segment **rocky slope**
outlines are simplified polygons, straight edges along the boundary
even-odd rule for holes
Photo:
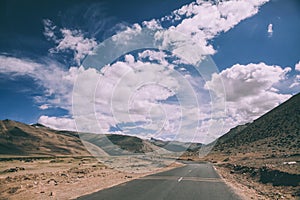
[[[33,125],[29,125],[14,121],[10,120],[4,120],[0,122],[0,155],[4,155],[31,156],[37,156],[44,155],[42,156],[65,155],[89,155],[89,154],[84,147],[77,133],[65,131],[57,131],[38,124]]]
[[[276,153],[296,154],[299,153],[300,145],[300,94],[297,94],[285,102],[259,118],[248,124],[231,129],[228,133],[219,138],[214,148],[214,151],[224,152],[231,151],[244,153],[251,152],[264,152],[268,151]]]

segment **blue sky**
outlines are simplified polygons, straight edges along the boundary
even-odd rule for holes
[[[237,1],[231,0],[223,2],[213,1],[153,1],[149,2],[135,1],[80,1],[49,1],[37,2],[1,1],[0,10],[0,80],[0,119],[10,119],[28,123],[42,123],[53,128],[105,133],[128,134],[146,138],[154,137],[169,140],[174,140],[208,142],[223,134],[234,126],[252,121],[300,91],[300,26],[300,2],[296,0],[268,0]],[[159,43],[149,49],[146,43],[155,41]],[[123,49],[135,51],[121,53]],[[100,43],[108,44],[103,48]],[[99,66],[94,63],[107,64]]]

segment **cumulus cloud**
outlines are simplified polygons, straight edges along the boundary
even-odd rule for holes
[[[143,128],[144,132],[137,132],[132,128],[124,125],[122,134],[133,134],[143,137],[149,138],[155,136],[165,138],[166,134],[178,132],[179,129],[184,130],[181,134],[185,134],[185,140],[189,140],[194,137],[190,130],[194,129],[198,120],[197,116],[199,111],[193,107],[197,105],[190,100],[185,102],[184,110],[184,115],[182,115],[182,105],[163,102],[170,97],[172,97],[181,85],[188,84],[183,76],[179,78],[173,75],[175,69],[170,65],[152,64],[149,62],[136,61],[132,55],[125,55],[125,62],[117,62],[110,66],[103,67],[101,75],[96,69],[90,68],[88,69],[72,67],[68,70],[62,70],[62,67],[57,66],[53,63],[38,63],[31,60],[19,58],[0,56],[1,64],[0,69],[1,73],[15,74],[17,76],[26,75],[36,80],[39,84],[45,88],[45,96],[35,98],[41,110],[47,109],[51,107],[58,107],[66,109],[72,114],[72,96],[79,95],[80,101],[73,102],[77,112],[73,115],[79,115],[79,131],[93,132],[98,133],[108,133],[111,126],[130,123],[143,122],[144,124]],[[66,117],[55,117],[41,116],[38,122],[50,127],[58,129],[75,130],[74,119]],[[161,52],[149,52],[142,52],[141,57],[151,57],[154,59],[161,59]],[[76,79],[77,90],[72,90]],[[186,99],[190,99],[191,95],[185,95]],[[47,66],[51,64],[51,72]]]
[[[155,30],[162,29],[162,27],[159,21],[154,19],[153,19],[149,21],[144,21],[143,24],[144,26],[152,30]]]
[[[199,1],[186,5],[175,11],[170,15],[159,20],[144,21],[142,25],[136,24],[125,29],[112,37],[113,41],[121,46],[128,45],[128,41],[132,43],[132,38],[133,38],[143,33],[143,29],[149,29],[153,31],[156,41],[147,41],[150,42],[161,42],[161,49],[167,50],[180,57],[185,59],[190,63],[194,64],[201,60],[206,55],[213,55],[216,51],[209,41],[222,32],[226,32],[243,20],[254,15],[259,11],[259,7],[269,0],[233,1],[224,1],[217,3],[206,1]],[[167,21],[169,23],[163,23]],[[171,22],[178,21],[175,23]]]
[[[222,84],[224,84],[226,92],[226,99],[229,101],[235,101],[246,96],[259,94],[262,91],[271,90],[273,85],[284,79],[287,72],[292,70],[289,68],[282,69],[280,66],[269,66],[264,63],[260,63],[256,64],[250,63],[252,64],[244,65],[237,64],[231,67],[224,70],[219,74],[214,74],[212,80],[206,83],[206,87],[211,90],[218,94],[218,93],[223,94],[219,91],[222,87]],[[221,76],[222,83],[217,78]]]
[[[148,63],[144,63],[140,61],[135,62],[133,56],[127,54],[124,59],[128,62],[117,62],[111,66],[107,66],[101,69],[102,74],[94,77],[90,77],[87,79],[83,73],[77,81],[77,86],[74,91],[78,98],[73,98],[75,112],[86,113],[95,112],[96,114],[101,120],[100,124],[105,132],[112,125],[119,123],[125,123],[132,122],[131,117],[138,121],[145,121],[147,117],[147,112],[151,107],[160,105],[154,102],[160,100],[164,100],[173,94],[172,89],[176,89],[178,86],[178,81],[171,76],[172,69]],[[157,86],[155,82],[159,83],[170,89]],[[88,105],[87,103],[90,98],[95,100]],[[90,108],[96,108],[91,111],[86,111]],[[90,87],[91,91],[86,90]],[[83,95],[86,99],[82,99]],[[84,84],[90,85],[88,87]]]
[[[141,33],[142,29],[142,27],[138,24],[136,23],[130,27],[126,27],[126,29],[112,36],[112,40],[123,45],[126,45],[128,40],[129,40],[133,39],[131,38],[140,33]]]
[[[198,139],[207,137],[203,133],[197,132],[199,120],[207,120],[211,118],[210,111],[212,107],[208,104],[201,104],[199,98],[201,92],[195,92],[195,87],[203,87],[203,83],[195,81],[192,84],[192,76],[186,77],[189,72],[180,73],[175,70],[173,64],[163,65],[159,63],[143,62],[130,55],[125,55],[125,62],[121,61],[106,66],[102,68],[99,74],[94,73],[94,75],[86,71],[79,75],[73,93],[73,111],[74,117],[77,123],[77,128],[81,131],[108,133],[112,127],[117,127],[125,134],[135,135],[141,137],[157,137],[166,139],[171,133],[174,139],[189,141],[195,138],[195,134],[199,135]],[[140,53],[138,57],[151,57],[159,60],[162,56],[164,52],[154,52],[146,50]]]
[[[75,60],[78,65],[86,55],[91,55],[93,52],[93,50],[97,45],[95,38],[86,38],[83,33],[79,30],[71,30],[64,28],[57,30],[56,31],[57,28],[53,23],[51,20],[47,19],[43,21],[44,23],[44,34],[48,40],[54,41],[57,46],[51,49],[50,50],[51,53],[56,53],[68,51],[72,51],[74,55],[74,60]],[[62,36],[60,39],[57,35],[57,32],[61,34]]]
[[[294,78],[294,79],[289,88],[295,89],[299,88],[300,90],[300,75],[296,75]]]
[[[267,31],[269,35],[269,37],[272,37],[273,33],[273,24],[269,24],[268,26],[268,30]]]
[[[59,130],[63,130],[76,131],[76,127],[74,119],[63,117],[51,117],[42,115],[38,120],[38,123],[45,125],[51,128]]]
[[[168,65],[168,61],[166,59],[167,55],[164,52],[160,51],[146,50],[138,54],[139,58],[143,59],[147,58],[151,61],[157,61],[161,64],[164,65]]]
[[[228,31],[243,20],[250,17],[254,15],[259,12],[259,7],[269,0],[260,0],[244,1],[242,0],[222,1],[218,3],[200,0],[190,4],[182,6],[180,9],[176,10],[170,15],[161,19],[161,22],[168,21],[177,21],[174,26],[168,27],[168,31],[177,31],[190,37],[190,39],[195,41],[201,46],[204,55],[210,55],[216,52],[212,46],[207,41],[213,38],[220,33]]]
[[[49,105],[46,104],[44,104],[38,107],[40,108],[38,109],[45,110],[49,108]]]
[[[300,71],[300,60],[295,66],[295,70],[298,71]]]
[[[178,113],[178,105],[160,102],[171,97],[184,81],[189,80],[189,84],[195,82],[192,76],[187,74],[181,79],[174,76],[174,66],[168,64],[165,53],[147,50],[138,54],[139,59],[145,59],[158,62],[159,65],[151,65],[141,61],[136,59],[131,55],[125,55],[125,62],[119,62],[101,69],[101,75],[94,70],[90,71],[84,70],[80,76],[84,81],[77,84],[78,94],[87,98],[75,103],[80,112],[78,114],[85,130],[93,132],[96,127],[92,125],[97,123],[104,131],[108,131],[111,126],[140,122],[147,124],[144,130],[149,130],[143,135],[151,135],[151,131],[157,130],[174,131],[179,128],[172,126],[177,123],[184,128],[183,138],[190,139],[196,137],[192,134],[188,135],[199,119],[203,120],[203,129],[199,128],[196,130],[209,130],[211,125],[218,122],[210,121],[210,112],[203,107],[202,112],[191,108],[198,106],[192,103],[190,108],[186,108],[183,116]],[[256,14],[260,6],[267,2],[267,0],[240,1],[224,1],[217,4],[205,1],[197,1],[183,7],[160,20],[145,21],[142,25],[136,24],[118,33],[112,37],[112,41],[121,45],[125,45],[146,28],[154,31],[155,39],[162,41],[162,49],[169,49],[176,55],[184,58],[193,64],[199,61],[203,55],[211,55],[217,51],[208,42],[221,32],[226,32],[243,20]],[[57,44],[56,51],[62,51],[68,49],[77,51],[76,43],[81,42],[85,39],[81,33],[64,29],[59,30],[65,38],[60,40],[53,34],[55,27],[49,21],[45,25],[45,35],[49,38],[56,37]],[[253,83],[249,79],[249,87],[263,85],[259,91],[271,87],[265,76],[266,82]],[[160,83],[168,88],[148,85],[143,87],[138,84],[146,81]],[[176,21],[175,25],[162,28],[166,19],[170,22]],[[87,40],[86,54],[95,45]],[[232,90],[230,95],[233,100],[240,97],[235,97],[234,93],[242,89],[237,88]],[[168,119],[162,124],[153,122],[160,122],[161,118]],[[212,131],[214,135],[221,131],[217,128]],[[79,53],[77,61],[82,57]],[[126,130],[131,130],[127,125]],[[252,95],[257,91],[252,91]],[[184,116],[184,120],[179,118]],[[95,120],[95,112],[97,117]]]
[[[276,87],[276,85],[285,80],[287,73],[291,71],[290,67],[283,69],[278,66],[269,66],[264,63],[243,65],[237,64],[222,71],[221,73],[213,75],[211,80],[205,84],[205,88],[217,95],[223,95],[222,91],[223,87],[225,88],[227,112],[228,116],[232,118],[236,125],[239,124],[249,122],[262,115],[271,109],[288,99],[292,95],[281,94]],[[229,126],[233,127],[233,124]],[[222,82],[219,81],[221,78]]]
[[[122,127],[124,131],[118,133],[135,134],[142,137],[149,137],[156,136],[163,139],[175,139],[187,141],[193,141],[209,142],[222,134],[221,126],[224,116],[222,112],[214,113],[212,119],[212,105],[208,101],[200,102],[202,95],[200,90],[194,87],[203,87],[194,75],[188,73],[186,69],[181,67],[181,74],[174,70],[174,65],[168,62],[168,56],[162,51],[145,50],[136,57],[132,55],[126,55],[124,60],[104,67],[99,71],[93,68],[73,67],[67,70],[58,63],[52,61],[40,62],[25,59],[1,56],[0,72],[18,75],[29,75],[45,88],[45,97],[36,98],[41,110],[54,106],[67,109],[74,118],[41,116],[38,122],[54,128],[72,130],[76,130],[75,121],[79,123],[79,131],[108,133],[111,127]],[[267,2],[267,0],[254,0],[248,1],[238,0],[222,1],[218,3],[199,0],[182,7],[171,14],[159,20],[155,19],[131,26],[113,36],[111,41],[124,46],[129,41],[145,29],[153,31],[156,41],[161,41],[161,49],[168,49],[177,56],[185,59],[188,63],[195,64],[205,55],[213,55],[216,51],[209,41],[222,32],[226,32],[243,20],[257,14],[260,6]],[[280,94],[274,85],[284,79],[289,69],[282,69],[278,66],[271,66],[261,63],[244,66],[236,65],[216,75],[204,86],[217,95],[223,94],[220,79],[223,79],[227,93],[226,100],[228,108],[229,117],[225,119],[226,125],[225,129],[231,128],[235,125],[252,120],[256,117],[272,108],[289,96]],[[73,52],[75,61],[78,65],[85,56],[93,54],[93,50],[98,44],[94,38],[87,38],[82,31],[73,29],[59,28],[50,20],[46,19],[44,23],[44,34],[47,39],[54,42],[56,46],[49,51],[53,53]],[[220,105],[214,105],[217,109],[222,107],[220,101]],[[72,95],[74,100],[72,111]],[[179,64],[187,63],[182,60]],[[72,87],[75,82],[74,92]]]

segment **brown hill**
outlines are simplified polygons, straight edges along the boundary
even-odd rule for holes
[[[299,199],[300,189],[300,170],[299,166],[300,160],[300,93],[299,93],[277,107],[252,122],[245,125],[235,127],[216,141],[212,151],[208,155],[206,159],[217,164],[224,178],[228,181],[232,181],[241,187],[253,188],[255,193],[262,194],[268,199]],[[215,143],[212,143],[210,147]]]
[[[57,131],[38,124],[32,125],[28,125],[18,122],[10,120],[4,120],[0,122],[0,155],[4,156],[5,155],[32,156],[42,156],[75,155],[89,155],[82,143],[77,133],[65,131]]]
[[[121,155],[136,154],[140,154],[147,153],[155,151],[159,149],[159,147],[155,145],[150,143],[149,141],[133,136],[122,135],[114,134],[108,134],[104,135],[98,134],[84,133],[80,133],[80,138],[89,143],[102,149],[106,154],[111,155]],[[166,151],[164,151],[164,153],[169,153]]]
[[[193,152],[197,151],[201,148],[203,144],[199,143],[180,142],[178,141],[165,141],[153,138],[151,138],[150,141],[153,144],[157,146],[165,149],[172,152]]]
[[[40,124],[29,125],[10,120],[0,120],[0,156],[57,156],[74,155],[78,156],[89,155],[91,151],[93,155],[101,156],[116,155],[125,155],[135,153],[146,153],[155,151],[160,148],[146,140],[145,140],[132,136],[110,134],[110,135],[86,133],[79,133],[68,131],[60,131],[52,129]],[[168,151],[163,151],[164,153],[168,153]]]
[[[212,151],[223,152],[231,152],[231,151],[244,153],[256,151],[268,151],[285,154],[285,153],[292,154],[299,154],[300,144],[300,93],[299,93],[280,105],[259,118],[255,120],[251,123],[234,128],[218,139]]]

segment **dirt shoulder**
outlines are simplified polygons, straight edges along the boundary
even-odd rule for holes
[[[222,177],[225,182],[241,197],[246,200],[250,199],[259,200],[289,199],[294,200],[300,200],[300,154],[275,153],[269,152],[262,152],[240,153],[233,152],[229,153],[213,152],[204,157],[200,157],[197,155],[186,156],[184,159],[209,162],[214,164],[215,168]]]
[[[216,169],[227,184],[233,188],[244,199],[270,200],[277,199],[300,199],[300,182],[299,165],[300,157],[297,155],[274,155],[268,157],[264,155],[250,153],[248,154],[237,154],[233,156],[218,154],[211,155],[205,158],[206,161],[209,161],[214,163]]]
[[[242,199],[247,200],[274,200],[270,198],[269,198],[260,192],[257,187],[258,187],[255,183],[248,180],[245,180],[243,177],[231,174],[229,170],[223,167],[215,166],[216,171],[220,174],[222,178],[227,185],[234,190],[235,193],[239,195]]]
[[[36,159],[1,161],[0,166],[0,199],[69,199],[73,199],[80,196],[91,193],[141,177],[151,174],[181,166],[183,164],[175,163],[171,165],[163,168],[156,168],[152,171],[139,173],[139,171],[133,172],[119,171],[108,167],[99,162],[95,159],[90,157],[82,158],[78,158]]]
[[[285,186],[274,186],[271,184],[264,184],[260,183],[251,177],[248,176],[248,174],[243,174],[231,173],[233,172],[229,168],[220,166],[216,166],[216,168],[218,172],[229,186],[234,189],[235,192],[240,195],[243,199],[247,200],[251,199],[256,200],[267,200],[282,199],[299,200],[299,195],[298,198],[295,194],[296,191],[299,190],[299,187]]]

